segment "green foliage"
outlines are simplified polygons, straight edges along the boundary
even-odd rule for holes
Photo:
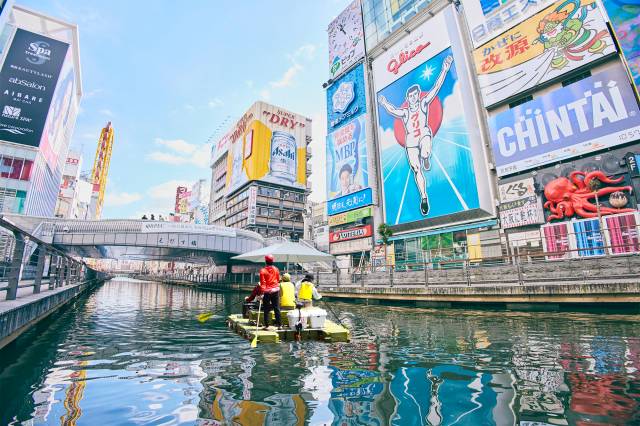
[[[384,245],[389,245],[390,243],[389,239],[393,234],[393,230],[387,224],[383,223],[379,225],[377,230]]]

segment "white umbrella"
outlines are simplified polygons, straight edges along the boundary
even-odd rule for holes
[[[332,255],[322,252],[316,249],[299,243],[291,242],[284,242],[273,245],[252,251],[233,257],[234,260],[242,260],[254,262],[264,262],[264,256],[270,254],[274,256],[275,262],[282,263],[287,263],[292,262],[297,263],[320,262],[330,262],[335,259]]]

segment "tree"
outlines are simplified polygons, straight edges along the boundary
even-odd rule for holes
[[[389,239],[393,236],[393,231],[390,226],[382,222],[377,229],[379,235],[384,246],[385,265],[387,261],[387,251],[388,246],[391,242]]]

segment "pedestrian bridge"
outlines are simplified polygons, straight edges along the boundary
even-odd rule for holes
[[[136,220],[109,220],[87,221],[37,217],[9,214],[2,214],[0,218],[0,226],[33,237],[43,243],[54,247],[70,255],[88,258],[109,258],[114,259],[187,261],[193,263],[206,263],[227,264],[231,257],[265,246],[265,240],[261,235],[250,231],[213,225],[202,225],[182,223]]]

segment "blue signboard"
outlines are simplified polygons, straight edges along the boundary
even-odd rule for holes
[[[600,73],[498,114],[490,119],[492,146],[498,176],[502,176],[636,140],[640,138],[640,110],[627,76],[621,65]]]
[[[373,204],[372,203],[372,191],[370,187],[362,190],[327,202],[327,214],[330,216]]]
[[[580,220],[571,222],[576,240],[576,245],[578,249],[578,254],[580,257],[584,257],[604,255],[604,242],[601,230],[600,221],[596,218],[591,219]]]
[[[327,128],[328,134],[366,111],[366,105],[364,75],[364,69],[362,63],[333,83],[327,90]]]

